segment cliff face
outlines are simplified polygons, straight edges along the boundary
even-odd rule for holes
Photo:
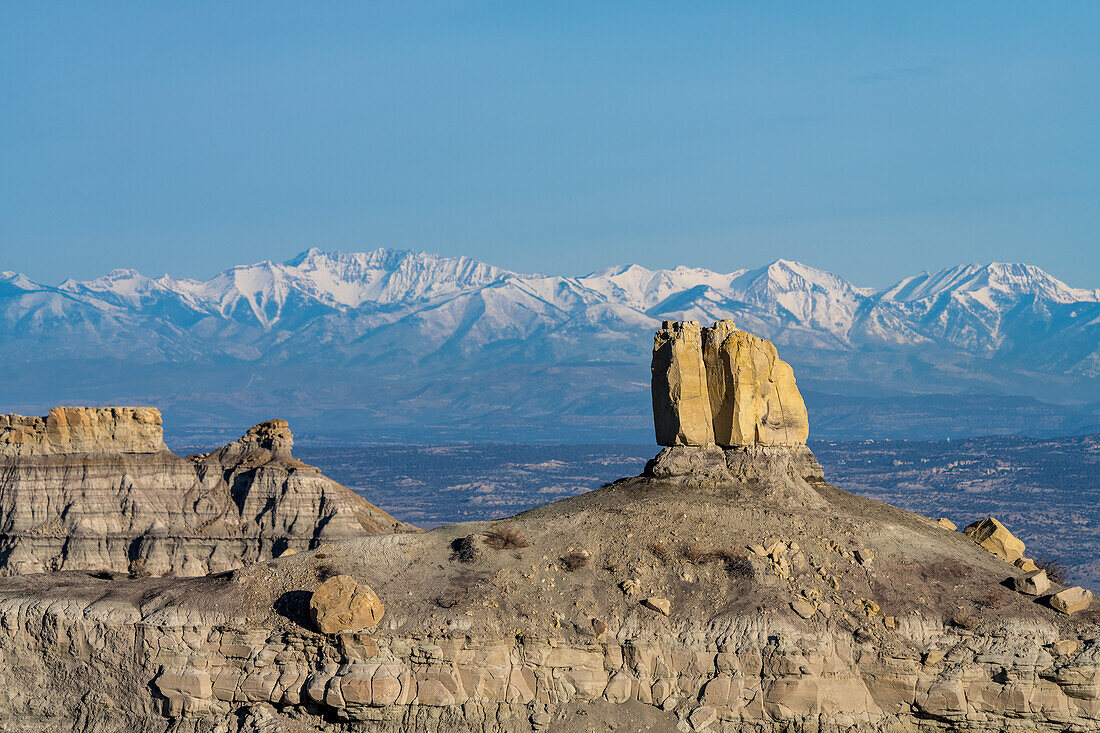
[[[224,571],[274,556],[286,550],[305,551],[323,540],[350,538],[411,529],[291,455],[293,439],[286,422],[279,419],[253,427],[239,440],[209,454],[179,458],[163,444],[160,412],[151,408],[56,408],[46,417],[0,416],[0,574],[22,574],[56,570],[91,570],[138,574],[195,576]]]
[[[667,320],[655,334],[651,365],[651,387],[657,444],[665,446],[699,446],[716,445],[724,447],[763,445],[797,446],[805,444],[809,429],[806,407],[795,382],[792,367],[782,360],[771,342],[736,328],[732,321],[724,320],[702,330],[696,321],[675,322]]]
[[[10,459],[34,456],[85,454],[90,455],[110,455],[124,453],[150,454],[168,451],[163,441],[161,414],[157,409],[145,407],[112,407],[108,408],[56,407],[45,417],[26,417],[18,415],[0,415],[0,458]]]

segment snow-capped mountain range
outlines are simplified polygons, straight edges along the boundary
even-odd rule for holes
[[[436,415],[486,415],[505,408],[508,384],[515,386],[515,409],[537,415],[595,413],[601,404],[620,411],[643,395],[651,332],[662,319],[733,319],[742,327],[774,340],[810,390],[871,395],[937,393],[1030,395],[1050,402],[1100,401],[1094,378],[1100,374],[1100,290],[1073,288],[1036,267],[1022,264],[964,265],[911,277],[883,290],[858,287],[833,274],[789,261],[727,273],[684,267],[654,271],[630,264],[576,277],[519,274],[470,259],[383,249],[352,255],[311,249],[284,263],[267,262],[234,267],[207,281],[145,276],[133,270],[116,270],[99,279],[43,285],[13,271],[0,273],[0,335],[11,379],[0,397],[21,404],[19,384],[39,395],[48,391],[51,374],[59,399],[73,393],[128,394],[165,400],[232,398],[240,375],[248,374],[247,389],[260,385],[272,406],[293,400],[323,404],[327,394],[345,409],[376,411],[428,408],[427,390],[441,395]],[[492,373],[493,408],[479,410],[467,386]],[[348,399],[353,382],[369,394],[371,376],[391,392],[386,399]],[[535,370],[544,376],[538,389],[524,382]],[[126,383],[120,375],[137,369],[142,377]],[[209,395],[193,379],[208,374]]]

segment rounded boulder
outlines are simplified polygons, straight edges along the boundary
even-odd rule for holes
[[[337,575],[325,581],[313,592],[310,602],[310,615],[318,631],[325,634],[334,634],[343,631],[355,631],[372,628],[380,622],[384,612],[384,607],[380,599],[371,588],[347,575]]]

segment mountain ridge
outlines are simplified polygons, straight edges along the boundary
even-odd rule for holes
[[[166,275],[153,279],[132,268],[119,268],[92,280],[67,279],[57,286],[50,286],[13,271],[0,271],[0,279],[22,290],[57,290],[74,294],[129,297],[131,306],[142,304],[132,298],[143,289],[170,292],[225,314],[224,300],[226,291],[297,285],[312,281],[313,287],[304,290],[323,302],[352,309],[368,302],[413,302],[472,288],[490,286],[502,280],[558,280],[586,287],[596,286],[604,279],[626,295],[629,291],[620,284],[628,276],[645,278],[646,283],[634,283],[635,290],[649,290],[657,280],[672,285],[692,275],[708,288],[720,285],[764,298],[790,292],[816,292],[853,294],[876,301],[909,302],[928,299],[947,293],[982,292],[1010,280],[1034,285],[1017,293],[1037,294],[1060,303],[1100,302],[1100,289],[1073,288],[1037,267],[1022,263],[963,264],[932,272],[926,270],[881,289],[857,286],[841,276],[781,257],[759,268],[743,268],[727,273],[684,266],[652,270],[636,264],[617,265],[574,276],[513,272],[465,256],[451,257],[420,251],[382,248],[360,253],[322,251],[314,246],[281,263],[269,261],[233,266],[204,281]],[[417,273],[409,262],[413,261],[430,271]],[[413,280],[402,284],[398,275]],[[383,288],[376,287],[378,279],[384,279]],[[1007,288],[992,288],[1004,292],[1012,292]],[[982,289],[973,285],[984,282]]]
[[[1006,263],[968,264],[910,276],[882,289],[860,287],[832,273],[789,260],[723,273],[685,266],[653,270],[636,265],[613,266],[577,276],[517,273],[469,258],[382,248],[360,253],[324,252],[313,247],[280,264],[268,261],[232,267],[204,281],[164,275],[154,280],[133,269],[117,269],[99,278],[48,286],[13,271],[0,274],[0,341],[9,355],[9,383],[0,389],[0,399],[15,405],[124,399],[224,409],[225,402],[242,402],[242,388],[255,404],[296,418],[352,411],[357,426],[396,421],[485,424],[517,409],[532,431],[566,413],[592,416],[641,415],[648,409],[640,361],[660,320],[731,320],[783,347],[811,391],[826,394],[981,394],[1028,397],[1064,405],[1100,402],[1100,289],[1074,288],[1032,265]],[[440,404],[432,411],[426,395],[435,393]],[[368,386],[386,383],[385,396]],[[139,371],[137,378],[111,375]],[[236,412],[225,423],[246,419]]]

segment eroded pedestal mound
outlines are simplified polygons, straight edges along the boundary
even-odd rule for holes
[[[5,730],[464,731],[708,730],[713,731],[913,731],[1100,730],[1100,632],[1093,609],[1068,616],[1007,586],[1022,570],[933,520],[848,494],[827,484],[806,448],[761,447],[678,458],[675,471],[668,451],[655,463],[666,475],[632,478],[506,519],[446,526],[426,533],[381,536],[338,542],[222,575],[196,579],[105,580],[74,572],[0,579],[0,656],[5,683],[0,692],[0,715]],[[311,618],[310,595],[328,577],[347,576],[376,593],[386,611],[373,629],[320,634]]]

